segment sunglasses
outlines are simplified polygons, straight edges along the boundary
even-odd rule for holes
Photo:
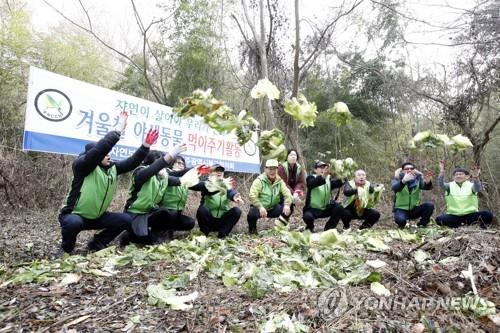
[[[413,170],[416,168],[412,167],[405,167],[404,170],[406,171]]]

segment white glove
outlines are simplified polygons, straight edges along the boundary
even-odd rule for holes
[[[402,183],[406,184],[408,182],[414,179],[416,177],[410,173],[405,173],[404,177],[402,179]]]
[[[125,111],[121,111],[123,112],[120,112],[117,125],[115,127],[115,131],[116,131],[120,132],[123,136],[127,123],[128,113]]]
[[[379,184],[374,187],[374,192],[380,192],[385,190],[385,188],[383,184]]]
[[[170,152],[169,150],[169,155],[171,155],[174,160],[179,154],[180,154],[186,151],[187,149],[187,145],[184,143],[183,143],[179,145],[174,147]]]

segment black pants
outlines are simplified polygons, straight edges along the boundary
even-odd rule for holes
[[[213,231],[218,232],[218,237],[222,238],[226,237],[237,223],[241,215],[241,209],[237,207],[233,207],[223,214],[220,218],[216,218],[212,216],[209,209],[201,205],[198,209],[196,214],[200,230],[206,235]]]
[[[352,205],[343,209],[342,219],[343,223],[343,229],[347,229],[350,228],[350,222],[354,219],[365,220],[358,229],[363,229],[372,227],[378,221],[380,217],[380,213],[373,209],[364,209],[363,213],[360,217],[357,213],[353,205]]]
[[[75,214],[69,214],[59,215],[59,220],[61,228],[62,238],[61,248],[68,253],[72,252],[75,246],[77,235],[83,230],[104,230],[94,235],[93,239],[88,244],[89,250],[99,250],[105,247],[117,236],[123,231],[130,229],[132,220],[131,216],[125,213],[115,213],[105,212],[102,216],[96,219],[87,219]]]
[[[488,211],[481,211],[477,212],[474,212],[466,215],[460,216],[449,214],[440,215],[436,219],[436,224],[449,227],[456,228],[462,225],[471,225],[476,223],[480,223],[479,224],[481,228],[485,228],[491,224],[493,218],[493,214]]]
[[[398,224],[399,228],[404,228],[407,222],[407,220],[421,218],[417,225],[424,227],[429,223],[431,217],[434,210],[434,203],[426,202],[415,207],[411,210],[407,210],[397,209],[394,210],[394,216],[396,224]]]
[[[193,219],[187,216],[183,215],[176,211],[163,208],[158,208],[149,213],[147,219],[148,234],[145,236],[139,236],[132,232],[128,232],[128,241],[140,244],[155,244],[161,235],[161,231],[187,231],[194,228],[195,222]],[[121,245],[127,244],[127,236],[124,234]]]
[[[306,225],[306,228],[312,232],[314,231],[314,220],[318,218],[324,218],[328,217],[329,218],[324,228],[325,231],[336,227],[342,215],[342,211],[343,209],[340,204],[335,202],[331,203],[323,210],[312,208],[305,208],[303,212],[303,219]]]
[[[249,211],[247,215],[247,220],[249,228],[249,233],[257,233],[257,220],[260,219],[260,212],[258,208],[252,205],[251,204]],[[283,210],[283,203],[279,203],[271,209],[267,211],[267,217],[270,218],[274,218],[278,217],[282,214]]]

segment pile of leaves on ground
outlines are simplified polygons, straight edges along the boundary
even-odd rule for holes
[[[496,305],[500,304],[499,259],[500,241],[496,230],[484,231],[469,228],[457,231],[438,227],[398,230],[391,229],[351,230],[340,234],[335,230],[318,233],[295,231],[281,225],[257,235],[236,234],[223,240],[194,233],[183,239],[177,239],[165,244],[139,248],[131,245],[122,250],[111,247],[92,254],[67,256],[54,260],[41,259],[21,265],[3,264],[0,268],[0,332],[20,329],[46,331],[70,330],[83,331],[170,331],[203,332],[208,331],[263,332],[356,331],[364,332],[389,330],[422,332],[473,331],[495,331],[499,329]],[[431,311],[417,311],[403,308],[374,310],[361,305],[357,300],[369,297],[397,297],[409,298],[468,297],[478,300]],[[330,299],[324,300],[331,290],[347,293],[350,305],[340,315],[332,316]]]

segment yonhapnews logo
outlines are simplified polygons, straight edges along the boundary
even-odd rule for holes
[[[34,104],[37,111],[44,119],[51,121],[62,121],[69,117],[72,111],[72,105],[70,100],[67,95],[60,91],[55,89],[46,89],[39,92],[35,98]]]

